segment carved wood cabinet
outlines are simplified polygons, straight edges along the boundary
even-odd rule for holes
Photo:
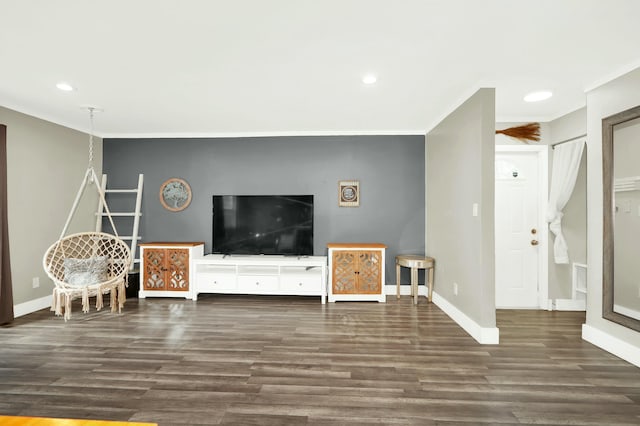
[[[385,266],[385,245],[377,243],[329,243],[328,247],[329,255],[329,281],[328,296],[329,302],[344,300],[353,301],[359,300],[385,302],[386,298],[384,288]]]
[[[141,280],[139,294],[139,298],[152,297],[179,297],[192,298],[193,290],[192,285],[193,279],[191,263],[194,258],[199,258],[203,257],[204,243],[200,242],[185,242],[183,243],[146,243],[140,244],[141,272]]]

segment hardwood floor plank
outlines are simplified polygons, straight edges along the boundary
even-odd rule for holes
[[[640,369],[580,339],[584,312],[497,311],[500,345],[479,345],[436,306],[422,302],[415,307],[410,297],[390,297],[386,304],[359,302],[321,305],[316,298],[204,295],[197,301],[174,299],[129,299],[121,315],[103,311],[83,314],[74,306],[74,317],[66,323],[45,310],[22,317],[9,326],[0,327],[0,414],[156,422],[162,425],[333,425],[356,424],[439,425],[526,424],[623,425],[640,424]]]
[[[255,414],[276,416],[285,415],[308,416],[310,425],[314,423],[314,419],[323,419],[334,418],[339,420],[335,424],[349,424],[350,420],[361,421],[368,418],[371,423],[394,423],[403,422],[418,425],[433,423],[450,420],[463,421],[474,424],[490,423],[494,424],[505,423],[517,423],[518,419],[510,413],[494,411],[483,407],[462,406],[457,408],[453,407],[443,407],[423,401],[420,405],[410,407],[402,405],[381,408],[376,406],[363,407],[359,406],[331,406],[325,405],[277,404],[273,403],[263,404],[253,404],[249,407],[245,404],[234,404],[229,407],[228,412],[235,413]]]
[[[517,411],[515,414],[521,423],[519,424],[535,424],[539,425],[558,424],[566,425],[615,426],[637,426],[640,422],[640,417],[636,417],[624,415],[609,414],[606,419],[606,424],[601,417],[595,417],[590,414],[574,413],[568,413],[562,416],[563,423],[558,423],[557,417],[546,412],[530,411]]]
[[[220,424],[225,425],[261,426],[277,426],[298,425],[307,423],[307,416],[277,415],[264,415],[250,414],[228,413],[221,419]]]

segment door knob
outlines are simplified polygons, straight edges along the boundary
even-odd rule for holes
[[[535,234],[537,233],[537,229],[536,228],[532,228],[531,230],[531,234]]]
[[[531,240],[531,245],[534,246],[538,245],[539,241],[538,243],[538,240]]]

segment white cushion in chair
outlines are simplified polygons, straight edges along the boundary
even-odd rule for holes
[[[69,284],[77,286],[86,286],[103,282],[108,279],[108,256],[99,256],[85,259],[69,258],[64,258],[64,281]]]

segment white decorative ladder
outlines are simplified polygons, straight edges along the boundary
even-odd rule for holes
[[[136,257],[136,253],[138,242],[141,238],[139,234],[139,223],[141,216],[141,207],[143,184],[143,174],[139,174],[137,188],[129,189],[107,189],[107,175],[103,173],[102,178],[101,187],[105,196],[111,193],[132,194],[136,194],[135,207],[134,211],[116,212],[111,212],[111,216],[116,217],[133,217],[133,222],[131,235],[122,235],[118,238],[130,242],[131,258],[130,270],[133,271],[136,263],[139,263],[139,257]],[[102,219],[107,215],[104,204],[100,198],[96,215],[96,232],[102,232]]]

